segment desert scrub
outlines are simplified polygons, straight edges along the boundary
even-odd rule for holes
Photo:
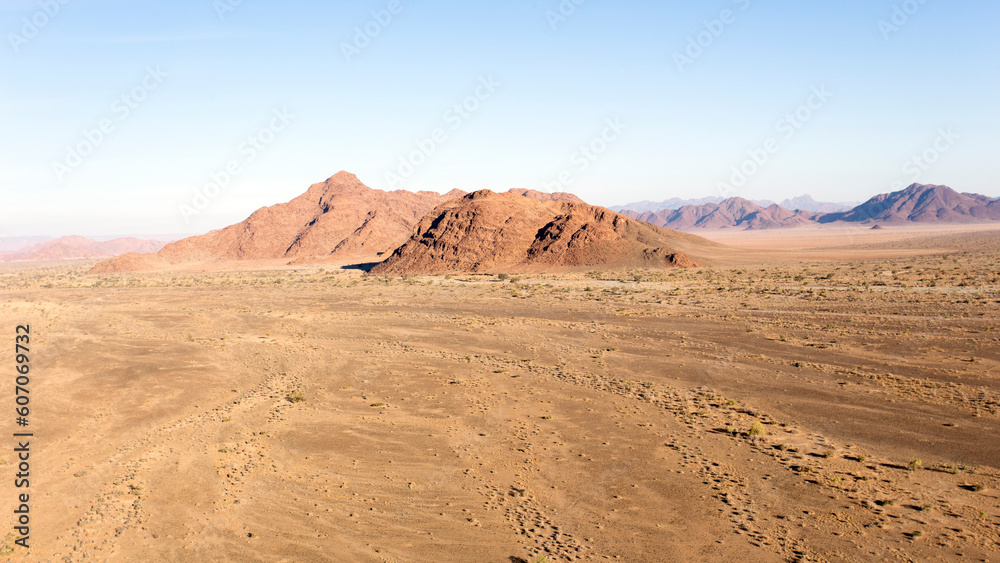
[[[766,430],[761,422],[755,421],[751,425],[747,431],[747,436],[755,438],[760,437],[766,435]]]
[[[286,397],[287,400],[292,403],[299,403],[305,401],[305,396],[303,391],[297,389],[289,392]]]
[[[908,467],[910,471],[916,471],[922,468],[922,459],[913,459],[908,463]]]

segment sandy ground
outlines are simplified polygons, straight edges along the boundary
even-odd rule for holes
[[[0,314],[13,349],[15,325],[31,323],[32,334],[31,554],[6,537],[1,556],[36,561],[800,561],[984,561],[1000,559],[1000,494],[1000,232],[987,230],[897,234],[888,229],[849,240],[791,232],[725,240],[751,249],[717,258],[732,265],[691,271],[391,278],[325,268],[86,276],[88,262],[0,268]],[[0,469],[4,526],[11,531],[15,503],[13,438],[9,438]]]

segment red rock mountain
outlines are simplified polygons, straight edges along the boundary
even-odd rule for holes
[[[324,182],[312,185],[305,193],[288,202],[259,209],[244,221],[205,235],[187,238],[167,245],[154,256],[127,255],[97,264],[91,272],[98,273],[166,268],[177,265],[231,261],[290,260],[317,257],[322,258],[372,256],[391,250],[410,235],[413,227],[422,216],[439,204],[465,193],[457,190],[444,195],[434,192],[382,191],[369,188],[360,182],[355,175],[341,171]]]
[[[259,209],[242,222],[201,236],[191,237],[167,245],[155,255],[126,254],[98,264],[90,272],[102,273],[164,269],[180,266],[235,261],[281,260],[291,263],[361,259],[370,259],[394,249],[408,238],[419,220],[438,205],[464,195],[464,191],[454,190],[443,195],[435,192],[383,191],[368,188],[353,174],[340,172],[324,182],[315,184],[304,193],[289,202]],[[580,201],[575,195],[563,193],[545,193],[532,190],[513,190],[520,198],[544,201]]]
[[[16,253],[0,254],[0,261],[35,261],[106,258],[129,252],[155,252],[161,249],[165,243],[151,240],[142,240],[130,237],[101,242],[79,236],[68,236],[42,242]]]
[[[1000,220],[1000,200],[977,194],[960,193],[946,186],[913,184],[902,191],[879,195],[851,210],[843,213],[828,214],[820,220],[825,223],[834,221],[896,223],[904,222],[939,223],[962,223]]]
[[[555,201],[540,201],[510,193],[498,193],[482,190],[441,205],[421,220],[411,238],[371,271],[377,274],[430,274],[460,272],[480,272],[549,271],[596,268],[665,267],[697,266],[697,262],[686,254],[719,246],[700,237],[669,230],[631,219],[607,209],[584,204]]]
[[[717,204],[711,203],[700,205],[687,205],[675,210],[666,209],[656,212],[637,213],[630,211],[622,212],[630,217],[651,223],[658,226],[680,230],[701,229],[739,228],[749,230],[782,228],[808,224],[816,221],[818,214],[804,211],[790,211],[777,205],[763,207],[743,198],[729,198]]]

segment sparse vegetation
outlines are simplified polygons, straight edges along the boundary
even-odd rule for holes
[[[907,558],[905,537],[925,537],[916,554],[933,556],[939,538],[965,551],[972,541],[943,530],[957,527],[982,540],[996,522],[996,469],[970,454],[967,465],[894,459],[896,450],[851,441],[832,424],[821,432],[795,416],[815,401],[795,401],[816,389],[830,400],[826,414],[858,397],[868,407],[857,416],[876,418],[881,401],[893,409],[927,400],[949,414],[932,431],[965,441],[996,419],[997,391],[978,380],[992,369],[1000,295],[993,280],[1000,265],[962,255],[960,269],[952,271],[952,259],[929,256],[787,266],[552,275],[526,274],[511,285],[511,274],[396,277],[329,271],[143,273],[108,277],[0,273],[9,294],[40,300],[30,306],[61,344],[68,338],[57,329],[92,316],[88,329],[111,345],[173,342],[196,359],[209,356],[233,378],[205,378],[206,392],[183,402],[179,420],[196,420],[215,433],[195,449],[208,459],[209,476],[232,488],[219,501],[268,494],[250,486],[269,467],[268,455],[301,442],[299,422],[354,424],[377,436],[417,420],[427,437],[410,432],[416,450],[446,457],[460,451],[469,487],[494,487],[508,509],[528,514],[545,499],[508,496],[508,467],[537,463],[544,471],[530,474],[531,486],[549,491],[555,460],[567,468],[605,470],[612,457],[684,472],[694,499],[725,493],[735,516],[725,506],[718,516],[724,526],[753,513],[746,525],[774,544],[774,515],[824,521],[812,537],[821,540],[828,509],[847,519],[846,505],[884,506],[865,515],[866,540],[896,547]],[[323,517],[329,498],[343,499],[359,517],[351,524],[370,525],[367,510],[394,500],[365,489],[364,479],[339,480],[323,473],[327,457],[288,460],[305,465],[288,506]],[[372,448],[363,436],[338,453],[337,463],[357,459],[361,471],[384,459],[388,488],[415,482],[400,433]],[[145,509],[174,492],[163,477],[198,469],[190,457],[164,455],[176,442],[153,457],[144,444],[119,455],[154,492]],[[94,460],[60,454],[51,470],[55,495],[73,487],[101,492],[107,472]],[[465,525],[481,509],[450,497],[441,522]],[[628,506],[642,480],[623,473],[613,509]],[[113,410],[88,413],[87,425],[116,441],[107,424],[121,419]],[[933,461],[959,455],[930,441],[913,450]],[[890,362],[902,357],[941,376],[922,378],[917,370],[896,369]],[[71,302],[84,289],[122,308],[99,309],[95,301]],[[181,397],[172,379],[163,376],[164,397]],[[29,308],[15,298],[5,308],[14,318]],[[124,314],[131,299],[148,309],[135,316]],[[643,449],[631,436],[662,445]],[[905,451],[916,439],[907,433],[899,447]],[[114,492],[138,494],[121,481]],[[66,354],[67,369],[85,372]],[[154,396],[149,411],[158,413],[162,400]],[[588,426],[590,416],[603,424],[600,432]],[[871,431],[887,431],[882,418]],[[547,535],[550,528],[525,521]],[[287,405],[307,400],[308,409]],[[56,295],[68,305],[44,300]]]

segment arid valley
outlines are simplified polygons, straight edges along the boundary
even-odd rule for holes
[[[32,549],[28,560],[451,561],[989,561],[1000,554],[1000,230],[995,225],[862,227],[699,233],[719,243],[707,268],[389,276],[319,264],[88,274],[95,261],[1,265],[0,282],[4,327],[30,323],[33,341]],[[18,467],[8,452],[0,471],[11,482]],[[2,551],[14,553],[10,533]]]
[[[43,563],[565,563],[1000,562],[1000,159],[996,159],[1000,1],[708,2],[490,2],[177,0],[173,2],[11,0],[1,3],[0,100],[0,342],[4,392],[0,394],[0,561]]]

